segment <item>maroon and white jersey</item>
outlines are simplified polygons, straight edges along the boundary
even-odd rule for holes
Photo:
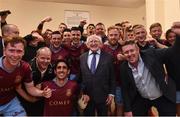
[[[87,50],[88,52],[88,50],[87,46],[83,43],[81,44],[77,47],[76,47],[72,45],[71,46],[69,49],[70,54],[71,68],[71,74],[76,74],[77,75],[80,71],[80,58],[79,60],[80,55],[86,52]]]
[[[69,54],[68,50],[64,49],[65,48],[61,48],[57,51],[56,52],[51,50],[52,52],[52,57],[51,55],[52,58],[51,63],[54,64],[57,60],[62,59],[67,60],[69,56]]]
[[[78,88],[77,83],[74,81],[72,81],[68,80],[66,84],[62,87],[60,87],[53,81],[48,81],[43,83],[43,88],[47,86],[52,90],[52,96],[50,98],[46,98],[45,100],[44,111],[44,116],[69,116],[73,114],[73,108],[76,95],[77,97],[77,92]]]
[[[120,68],[121,60],[120,62],[117,58],[117,54],[122,53],[121,46],[118,44],[116,48],[113,49],[113,47],[112,49],[110,45],[103,45],[103,49],[102,50],[112,55],[113,57],[114,68],[116,76],[116,81],[117,85],[120,85],[121,83],[119,76],[120,78]]]
[[[2,62],[3,58],[2,56],[0,59],[0,105],[3,104],[5,104],[9,102],[16,96],[16,92],[15,90],[16,86],[23,82],[28,83],[32,82],[32,78],[30,66],[29,64],[23,61],[21,61],[18,67],[13,71],[8,71],[4,69],[3,60]]]

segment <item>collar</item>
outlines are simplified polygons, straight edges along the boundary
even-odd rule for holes
[[[100,55],[101,51],[100,49],[95,52],[99,55]],[[93,53],[93,51],[89,50],[89,54],[87,55],[92,55]]]
[[[4,69],[3,65],[3,61],[4,57],[3,55],[0,59],[0,68]]]
[[[66,78],[63,84],[59,84],[58,80],[57,82],[58,78],[56,76],[53,80],[56,85],[60,87],[62,87],[68,82],[68,78]]]
[[[109,48],[113,49],[111,50],[116,50],[119,46],[119,44],[117,44],[113,46],[111,44],[110,45],[108,41]]]
[[[3,38],[1,39],[3,48],[4,48],[4,39]]]
[[[141,56],[139,55],[138,63],[137,68],[135,69],[137,69],[139,64],[141,64],[143,62]],[[134,69],[136,67],[132,66],[128,61],[128,66],[132,69]]]
[[[73,42],[71,43],[72,47],[78,48],[83,44],[79,42],[78,44],[74,44]]]
[[[50,47],[49,47],[51,51],[55,53],[59,52],[62,48],[61,46],[58,48],[54,48],[51,44]]]
[[[4,66],[3,61],[3,60],[5,57],[6,56],[2,56],[1,58],[0,56],[0,68],[1,68],[7,72],[9,72],[9,73],[15,70],[8,71]],[[21,63],[19,63],[15,69],[20,66]]]

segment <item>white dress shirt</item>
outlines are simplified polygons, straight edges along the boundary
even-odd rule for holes
[[[87,61],[89,69],[91,69],[91,63],[93,56],[94,56],[92,51],[90,50],[88,54],[88,58]],[[97,51],[96,58],[96,69],[97,67],[99,62],[101,50],[100,49]]]

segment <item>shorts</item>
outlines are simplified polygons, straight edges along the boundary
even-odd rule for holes
[[[122,94],[121,89],[122,88],[118,86],[116,87],[115,98],[115,103],[119,105],[122,105],[123,103]]]
[[[77,78],[75,74],[70,74],[69,78],[67,79],[71,80],[75,80],[76,82]]]
[[[6,104],[0,105],[0,114],[2,114],[4,116],[26,116],[26,113],[24,109],[21,105],[17,97],[14,98],[9,102]]]
[[[180,103],[180,91],[176,91],[176,103]]]

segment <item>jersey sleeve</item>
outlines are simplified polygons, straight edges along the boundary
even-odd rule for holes
[[[29,83],[33,81],[32,78],[32,72],[31,68],[29,64],[25,62],[22,62],[22,68],[21,69],[24,75],[24,79],[22,80],[26,83]]]

